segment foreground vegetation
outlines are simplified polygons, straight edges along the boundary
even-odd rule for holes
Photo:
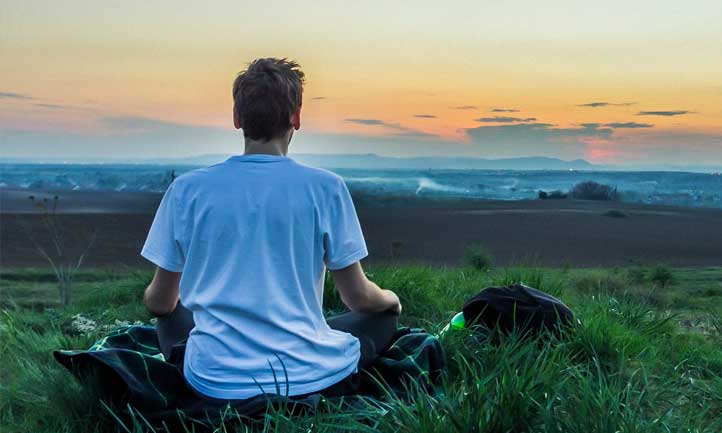
[[[349,414],[332,409],[292,418],[282,411],[271,412],[257,425],[223,425],[219,431],[296,431],[475,432],[721,432],[722,422],[722,268],[694,269],[595,269],[584,270],[520,268],[496,270],[407,266],[368,268],[369,274],[382,286],[398,291],[404,305],[403,324],[438,332],[468,296],[487,286],[521,281],[561,297],[576,313],[579,324],[560,340],[548,336],[537,341],[521,341],[512,336],[497,345],[471,340],[461,333],[449,334],[442,340],[447,352],[449,370],[443,384],[443,397],[414,392],[410,401],[389,400],[383,409],[372,405]],[[0,429],[4,432],[68,432],[143,431],[143,424],[120,426],[93,395],[51,358],[52,349],[86,348],[108,329],[120,324],[151,321],[141,304],[142,291],[152,275],[145,271],[77,271],[73,288],[74,304],[62,308],[58,303],[55,276],[46,270],[4,270],[0,280],[2,314],[0,321]],[[326,302],[330,313],[341,311],[341,304],[327,279]]]

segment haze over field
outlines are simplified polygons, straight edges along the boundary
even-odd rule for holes
[[[616,0],[597,4],[566,1],[501,3],[462,1],[449,6],[434,2],[366,2],[355,4],[321,1],[303,5],[285,1],[257,3],[222,1],[200,4],[159,1],[45,3],[10,0],[3,2],[0,24],[3,30],[0,72],[0,149],[4,158],[46,157],[51,158],[181,158],[195,155],[241,153],[243,140],[231,126],[231,81],[247,62],[259,56],[288,56],[299,61],[307,74],[302,128],[291,145],[294,153],[375,153],[386,157],[455,156],[490,158],[539,156],[623,166],[709,166],[722,161],[722,27],[722,9],[716,1],[666,2]]]

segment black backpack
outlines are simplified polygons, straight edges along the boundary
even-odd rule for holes
[[[565,304],[555,297],[523,284],[515,284],[510,286],[494,287],[488,287],[466,301],[462,308],[464,316],[466,327],[481,325],[486,328],[501,331],[508,334],[515,330],[525,335],[532,334],[537,334],[544,330],[550,330],[558,333],[561,327],[572,324],[574,320],[573,313]]]

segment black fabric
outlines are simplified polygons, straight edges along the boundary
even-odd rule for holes
[[[384,405],[381,400],[387,391],[403,398],[410,382],[420,385],[437,396],[441,394],[438,384],[445,367],[443,350],[438,338],[420,329],[404,328],[397,330],[391,338],[392,343],[373,363],[368,369],[350,379],[359,391],[351,396],[340,386],[349,384],[345,380],[336,388],[308,395],[289,397],[267,394],[243,400],[229,401],[199,398],[186,383],[176,365],[167,361],[160,351],[156,328],[149,326],[128,326],[114,330],[85,350],[59,350],[53,352],[54,358],[81,380],[89,382],[113,411],[115,417],[128,425],[138,422],[152,425],[156,432],[199,431],[210,431],[223,420],[236,422],[263,416],[270,407],[284,407],[299,411],[313,411],[326,404],[341,405],[350,410],[356,405],[366,408],[368,404]],[[183,343],[173,346],[172,352],[181,360],[184,347]],[[379,383],[385,383],[388,388],[380,389]]]
[[[571,324],[574,317],[572,311],[560,300],[546,293],[522,284],[509,285],[511,286],[493,287],[488,287],[466,301],[462,309],[467,326],[482,325],[489,329],[495,329],[508,333],[515,331],[525,333],[537,333],[543,330],[559,331],[561,325]]]
[[[166,360],[171,360],[171,354],[174,345],[184,342],[188,337],[190,332],[195,326],[192,312],[182,304],[178,303],[175,309],[170,313],[164,316],[158,318],[156,327],[158,342],[160,348]]]

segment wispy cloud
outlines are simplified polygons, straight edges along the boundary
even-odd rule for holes
[[[386,125],[388,124],[384,121],[379,119],[361,118],[345,118],[347,119],[343,119],[347,122],[354,123],[364,125]]]
[[[517,123],[499,125],[481,124],[474,128],[463,130],[468,138],[465,142],[444,140],[419,131],[391,129],[385,134],[335,133],[335,134],[307,132],[294,137],[293,151],[303,153],[377,153],[394,156],[460,155],[489,158],[529,156],[546,156],[566,159],[581,158],[593,158],[595,150],[608,150],[618,156],[618,162],[680,163],[680,149],[684,149],[684,163],[705,163],[722,160],[722,134],[679,132],[650,128],[637,130],[633,136],[623,136],[625,130],[594,123],[565,128],[545,123]],[[243,151],[238,146],[239,132],[225,128],[179,123],[139,117],[105,117],[98,120],[103,130],[74,133],[20,129],[0,123],[1,134],[0,151],[3,157],[22,157],[42,155],[47,157],[76,158],[148,157],[197,155],[211,153],[229,154]],[[384,128],[378,124],[367,128]]]
[[[402,138],[411,139],[431,139],[438,138],[438,135],[421,131],[408,129],[410,130],[401,131],[393,134],[394,136]]]
[[[464,105],[462,106],[457,106],[449,107],[450,109],[461,110],[474,110],[479,108],[476,106],[468,105]]]
[[[433,138],[437,138],[437,135],[420,131],[407,127],[395,122],[387,122],[381,119],[367,118],[346,118],[345,121],[352,123],[369,126],[378,126],[396,131],[391,135],[407,138],[417,138],[422,139]]]
[[[426,114],[414,114],[413,117],[418,118],[429,118],[427,119],[437,118],[437,116],[436,115]]]
[[[55,109],[59,109],[66,108],[66,106],[58,104],[42,103],[36,103],[35,106],[43,108]]]
[[[669,111],[641,111],[637,113],[637,115],[660,116],[675,116],[688,114],[693,112],[686,110],[671,110]]]
[[[114,133],[129,134],[134,134],[165,133],[184,131],[187,133],[192,130],[208,132],[219,128],[166,121],[152,118],[137,116],[109,116],[98,119],[98,123],[108,128]]]
[[[607,123],[602,126],[604,126],[616,129],[625,128],[650,128],[654,126],[653,124],[642,123],[632,122],[610,122],[612,123]]]
[[[533,122],[537,120],[537,118],[530,117],[528,118],[523,118],[503,116],[496,116],[492,117],[485,117],[474,119],[478,122],[490,123],[494,122],[495,123],[506,123],[527,122]]]
[[[551,124],[545,123],[520,123],[508,125],[480,126],[475,128],[466,129],[466,133],[470,140],[475,151],[481,154],[492,154],[498,156],[512,156],[529,155],[546,156],[565,155],[569,157],[585,157],[590,143],[606,142],[611,138],[614,130],[596,123],[586,123],[574,128],[558,128]]]
[[[228,128],[180,123],[142,117],[122,116],[111,116],[94,119],[88,119],[88,123],[97,122],[97,128],[83,132],[41,131],[6,128],[1,126],[3,137],[0,154],[13,156],[25,154],[46,157],[72,157],[87,158],[96,155],[102,158],[112,156],[133,157],[214,153],[229,153],[243,151],[237,148],[239,132]],[[4,148],[6,141],[8,149]]]
[[[318,97],[313,97],[310,99],[315,100],[320,100],[327,99],[327,97],[323,96],[316,96]]]
[[[589,102],[591,103],[578,104],[577,106],[581,107],[585,107],[596,108],[610,106],[628,106],[633,105],[636,103],[634,102],[624,102],[620,103],[604,102]]]
[[[521,111],[517,109],[497,108],[493,108],[489,111],[497,113],[513,113]]]
[[[40,108],[57,110],[61,109],[88,110],[95,111],[94,107],[77,106],[48,102],[39,102],[49,100],[45,98],[41,98],[26,94],[14,92],[0,92],[0,99],[35,101],[32,105]]]
[[[0,92],[0,99],[14,99],[25,100],[34,99],[32,96],[24,94],[12,92]]]

